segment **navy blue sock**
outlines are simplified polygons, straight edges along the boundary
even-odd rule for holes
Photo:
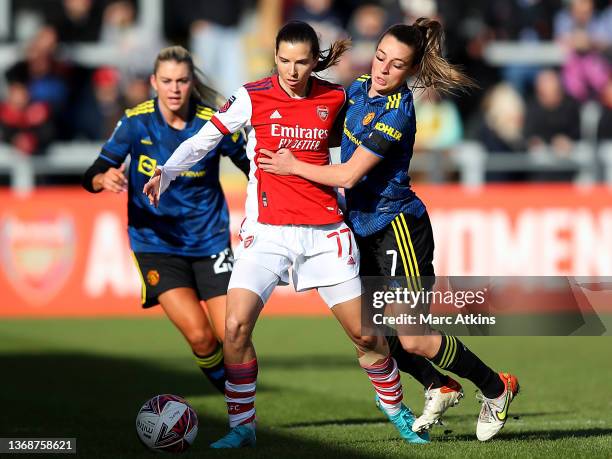
[[[440,372],[432,365],[430,361],[423,357],[409,353],[403,349],[396,335],[387,336],[391,356],[396,360],[399,371],[409,374],[422,384],[425,389],[434,389],[442,387],[448,383],[448,377]]]
[[[489,367],[479,358],[473,353],[457,338],[453,336],[442,335],[442,342],[438,353],[430,360],[440,368],[450,371],[463,378],[468,379],[476,385],[486,398],[495,398],[502,394],[505,389],[504,383],[496,372]]]
[[[221,343],[220,342],[212,353],[206,356],[200,356],[194,353],[195,359],[198,366],[217,390],[223,394],[225,389],[225,383],[226,377],[223,356],[223,349]]]

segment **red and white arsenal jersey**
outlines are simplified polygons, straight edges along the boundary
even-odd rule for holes
[[[298,99],[292,98],[281,88],[276,75],[256,82],[249,83],[238,89],[228,101],[196,135],[182,144],[162,168],[162,192],[175,176],[198,161],[219,142],[223,134],[229,134],[245,127],[247,134],[247,156],[252,161],[247,191],[246,218],[264,223],[278,225],[298,224],[311,225],[322,225],[342,221],[342,217],[333,188],[315,183],[297,176],[281,176],[265,172],[256,166],[260,148],[275,151],[281,148],[289,148],[298,159],[313,164],[324,165],[329,163],[328,139],[336,117],[345,101],[345,93],[342,87],[311,76],[311,86],[308,96]]]

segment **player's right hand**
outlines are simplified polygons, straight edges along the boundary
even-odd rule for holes
[[[101,184],[103,190],[110,191],[117,193],[125,192],[128,188],[128,181],[124,174],[126,166],[124,162],[119,168],[110,168],[102,175]]]
[[[160,188],[161,180],[161,169],[156,169],[153,175],[145,185],[143,189],[143,193],[148,197],[151,205],[157,207],[159,203]]]
[[[264,149],[259,150],[260,154],[258,160],[258,167],[264,171],[279,175],[295,175],[295,164],[297,160],[292,152],[286,148],[282,148],[275,152]]]

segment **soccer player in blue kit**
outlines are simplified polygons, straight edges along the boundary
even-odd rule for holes
[[[388,29],[379,40],[372,63],[371,75],[363,75],[350,85],[341,148],[342,164],[320,166],[298,161],[288,148],[273,152],[264,150],[258,164],[262,170],[283,175],[296,175],[326,185],[346,188],[346,219],[355,234],[362,257],[360,275],[365,276],[405,276],[408,284],[420,290],[421,283],[434,278],[433,258],[434,242],[431,224],[425,206],[410,187],[409,166],[413,151],[416,123],[412,92],[405,81],[410,77],[416,77],[415,87],[431,87],[444,91],[469,87],[473,82],[442,57],[443,32],[440,23],[420,17],[413,25],[398,24]],[[519,391],[518,378],[508,373],[496,373],[466,347],[458,338],[434,330],[421,336],[398,336],[401,346],[392,354],[399,364],[405,352],[424,357],[438,366],[473,382],[481,391],[482,408],[477,423],[477,438],[482,441],[490,439],[502,429],[508,416],[508,406]],[[424,412],[413,424],[414,432],[429,429],[450,405],[430,406],[436,399],[444,401],[443,397],[431,397],[428,393],[442,386],[459,393],[458,384],[446,376],[427,371],[431,385],[420,379],[428,390]],[[389,337],[390,344],[393,349],[393,337]]]
[[[142,282],[142,306],[146,308],[159,304],[190,345],[197,364],[215,387],[223,394],[225,381],[222,345],[225,327],[226,292],[233,265],[233,254],[230,246],[229,213],[219,180],[219,162],[222,155],[227,156],[247,175],[250,165],[245,153],[245,142],[240,132],[226,137],[206,159],[181,175],[158,208],[152,207],[140,190],[154,173],[157,164],[163,164],[180,143],[197,133],[212,116],[223,99],[201,81],[188,51],[178,45],[162,49],[156,59],[150,81],[158,96],[126,111],[109,140],[104,144],[98,157],[84,175],[83,186],[93,194],[104,190],[117,193],[128,191],[128,235]],[[124,162],[129,154],[131,159],[128,171]],[[210,320],[202,306],[201,299],[206,303]]]

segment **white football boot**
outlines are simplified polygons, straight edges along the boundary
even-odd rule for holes
[[[505,389],[503,393],[498,397],[493,399],[488,398],[481,394],[476,395],[482,401],[482,405],[476,428],[477,438],[481,441],[487,441],[497,434],[504,426],[508,416],[508,408],[513,399],[518,395],[520,387],[516,377],[508,373],[498,373],[504,383]]]
[[[464,395],[461,385],[456,381],[449,377],[449,381],[446,385],[439,388],[425,390],[425,403],[422,415],[415,420],[412,427],[413,432],[419,432],[429,430],[435,423],[441,423],[440,419],[447,409],[458,404],[460,400]]]

